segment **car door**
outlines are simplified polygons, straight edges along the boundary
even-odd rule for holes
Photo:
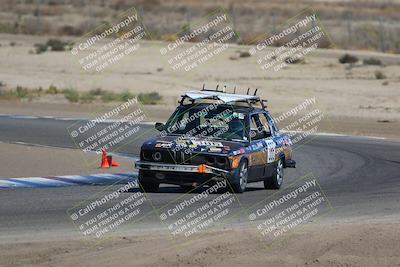
[[[263,112],[259,114],[260,122],[265,132],[267,132],[265,140],[265,148],[264,150],[266,154],[266,163],[264,167],[264,176],[272,176],[274,168],[274,164],[277,160],[277,155],[279,151],[280,144],[279,139],[279,131],[274,122],[267,112]]]
[[[273,137],[273,139],[276,145],[276,149],[275,150],[277,157],[284,155],[284,156],[286,160],[291,159],[292,155],[291,141],[289,136],[285,133],[282,133],[277,126],[271,115],[267,112],[266,111],[265,116],[272,127],[274,132]]]
[[[249,178],[248,176],[249,181],[258,181],[262,180],[265,175],[265,166],[267,162],[267,154],[265,150],[265,140],[268,136],[266,131],[265,131],[260,119],[259,113],[255,113],[250,115],[250,144],[249,165]]]

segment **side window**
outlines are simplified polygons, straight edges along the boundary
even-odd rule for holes
[[[258,117],[257,119],[258,115],[256,114],[255,114],[251,116],[251,120],[250,129],[256,131],[258,130],[258,127],[257,123]]]
[[[267,113],[264,113],[264,115],[268,121],[270,126],[272,127],[275,132],[279,132],[279,129],[276,124],[272,117]]]
[[[265,129],[262,123],[261,123],[259,114],[254,114],[251,116],[250,129],[250,134],[251,140],[257,140],[262,139],[268,137],[268,133]]]
[[[262,125],[263,129],[266,133],[268,137],[271,136],[274,130],[273,127],[274,126],[270,124],[272,123],[269,123],[265,113],[261,114],[260,113],[259,119],[260,117],[260,121]]]

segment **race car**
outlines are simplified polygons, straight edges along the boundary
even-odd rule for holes
[[[251,95],[247,89],[247,94],[227,93],[223,90],[212,90],[204,88],[200,91],[189,91],[182,96],[180,104],[165,124],[156,122],[155,127],[161,134],[144,142],[141,148],[140,159],[134,164],[138,170],[138,178],[141,190],[147,192],[158,192],[160,184],[173,184],[178,185],[187,190],[200,186],[212,186],[219,182],[225,182],[226,188],[237,193],[245,192],[248,183],[263,181],[265,189],[279,189],[283,183],[284,168],[290,167],[294,168],[296,163],[292,157],[292,144],[289,136],[281,132],[270,114],[266,109],[265,101],[256,95],[257,90]]]

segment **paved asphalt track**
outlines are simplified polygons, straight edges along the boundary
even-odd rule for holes
[[[330,221],[379,220],[400,215],[400,142],[370,138],[338,136],[310,136],[295,147],[296,169],[286,169],[283,188],[278,191],[264,190],[261,183],[251,184],[246,192],[235,196],[236,201],[230,208],[231,216],[223,223],[242,225],[249,223],[248,214],[254,211],[254,203],[266,203],[292,190],[302,183],[302,177],[312,177],[317,180],[321,191],[329,202],[326,215],[319,217]],[[57,237],[61,236],[76,237],[80,235],[70,219],[70,209],[82,202],[93,199],[93,195],[111,193],[119,186],[78,186],[80,187],[0,189],[0,240],[20,240]],[[59,147],[75,147],[66,130],[74,121],[47,119],[28,119],[0,116],[0,142],[20,142]],[[166,225],[160,222],[159,215],[169,207],[182,200],[176,200],[182,197],[189,198],[203,191],[196,191],[185,195],[179,187],[169,186],[162,186],[159,193],[146,194],[146,203],[141,206],[140,218],[125,224],[119,231],[140,230],[144,228],[166,229]],[[154,132],[149,125],[142,125],[141,132],[146,131],[145,135],[132,141],[118,152],[130,155],[137,155],[142,141]],[[211,199],[217,198],[222,194],[210,194],[207,199],[202,199],[193,204],[191,208],[199,208]],[[122,194],[127,199],[133,192]]]

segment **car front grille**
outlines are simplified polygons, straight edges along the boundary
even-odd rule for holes
[[[198,165],[203,164],[207,164],[207,165],[223,169],[229,169],[229,161],[227,157],[222,156],[218,156],[208,155],[196,153],[186,153],[183,151],[176,151],[164,149],[154,149],[152,150],[142,150],[141,155],[141,160],[153,162],[160,162],[174,164]],[[154,159],[153,154],[158,152],[161,154],[161,159],[158,161]]]

